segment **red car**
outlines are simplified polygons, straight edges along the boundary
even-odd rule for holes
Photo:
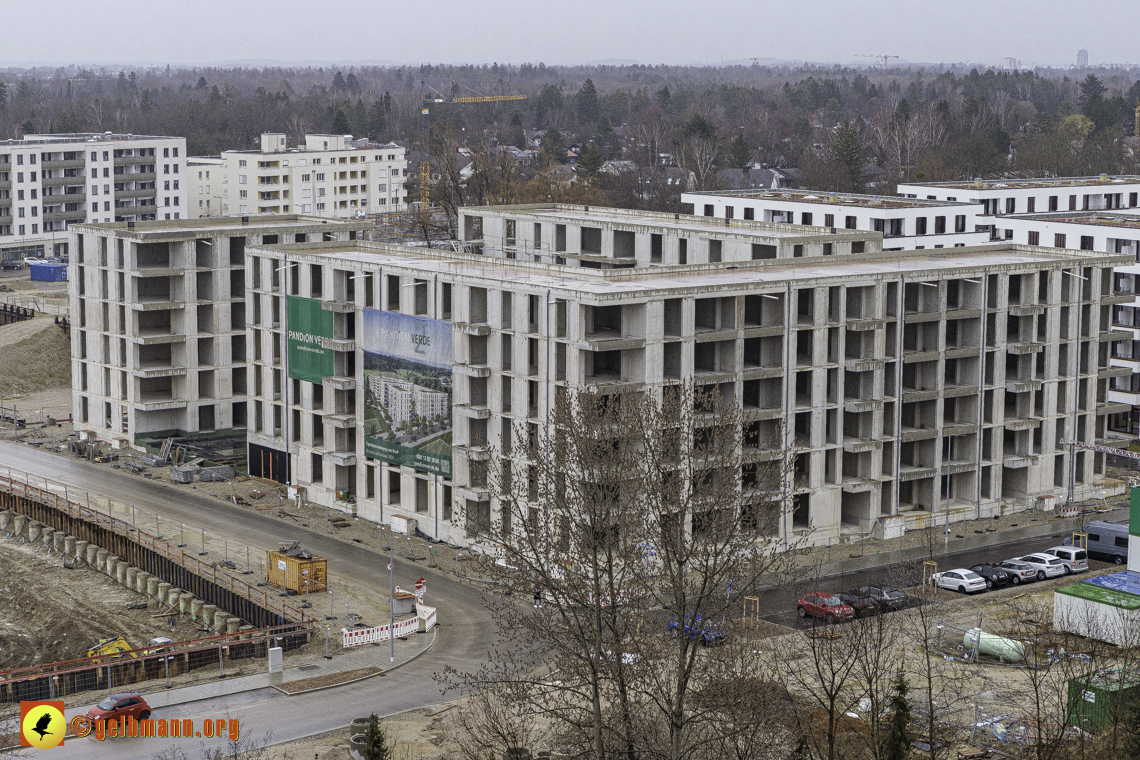
[[[145,700],[138,693],[129,692],[109,695],[87,712],[87,718],[92,721],[99,720],[116,720],[122,716],[131,716],[139,720],[144,720],[150,717],[151,711]]]
[[[797,612],[802,619],[810,616],[823,619],[830,624],[842,620],[849,620],[855,617],[855,610],[834,594],[822,592],[812,592],[800,598],[797,602]]]

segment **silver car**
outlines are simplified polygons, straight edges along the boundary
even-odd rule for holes
[[[1035,568],[1028,564],[1017,559],[1002,561],[999,566],[1006,571],[1012,584],[1016,586],[1023,582],[1033,581],[1036,577],[1036,572]]]
[[[1087,552],[1079,547],[1067,546],[1058,546],[1046,550],[1042,553],[1054,556],[1061,560],[1065,568],[1066,574],[1081,572],[1088,570],[1088,561]]]
[[[1037,580],[1043,580],[1062,576],[1066,574],[1066,569],[1061,559],[1050,554],[1042,553],[1034,553],[1019,558],[1021,562],[1028,564],[1036,570],[1036,576]]]

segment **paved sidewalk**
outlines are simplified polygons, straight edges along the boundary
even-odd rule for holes
[[[268,673],[222,678],[167,690],[161,686],[141,692],[150,706],[157,709],[273,687],[286,683],[376,666],[386,673],[410,662],[428,650],[436,640],[437,629],[425,634],[414,634],[405,641],[397,639],[395,649],[396,662],[389,663],[389,646],[387,642],[361,646],[327,660],[322,658],[292,667],[287,667],[282,673],[272,674]],[[104,695],[92,692],[82,708],[68,708],[67,715],[84,712],[88,702],[95,702]]]

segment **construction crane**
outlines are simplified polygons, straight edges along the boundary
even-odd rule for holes
[[[889,59],[895,58],[896,59],[900,57],[897,55],[869,54],[857,54],[857,57],[881,59],[885,70],[888,67]]]
[[[1140,153],[1140,96],[1136,100],[1136,105],[1134,111],[1135,115],[1134,132],[1134,136],[1136,143],[1136,149],[1137,153]]]
[[[421,131],[426,135],[430,125],[430,114],[431,104],[460,104],[483,103],[524,100],[528,96],[522,95],[493,95],[489,96],[478,94],[471,96],[449,98],[428,86],[438,97],[433,98],[425,96],[421,108]],[[420,203],[421,211],[428,210],[430,200],[429,196],[430,166],[428,161],[420,161]]]
[[[764,61],[779,60],[779,59],[771,57],[750,57],[750,59],[753,63],[754,66],[759,64],[760,61]]]

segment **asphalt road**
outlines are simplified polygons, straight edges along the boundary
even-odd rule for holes
[[[287,741],[346,726],[353,718],[374,712],[385,716],[437,703],[443,698],[433,675],[448,666],[467,670],[483,660],[496,639],[494,625],[479,589],[427,569],[430,602],[439,609],[439,637],[434,646],[417,660],[388,674],[341,688],[288,697],[269,689],[162,709],[161,717],[195,719],[236,717],[259,739],[271,730],[273,742]],[[372,550],[293,524],[286,526],[277,518],[230,507],[225,503],[161,483],[127,476],[109,468],[11,443],[0,443],[0,464],[49,477],[52,481],[110,496],[171,518],[195,523],[219,535],[228,535],[237,543],[270,544],[285,532],[316,554],[328,558],[330,571],[386,596],[388,592],[387,557]],[[59,757],[104,758],[150,758],[171,744],[155,741],[111,740],[100,742],[90,739],[69,741],[55,751]],[[425,572],[424,566],[395,560],[396,582],[407,587]],[[180,745],[189,753],[208,740],[194,740]],[[223,746],[215,740],[210,746]]]
[[[259,740],[270,730],[275,744],[346,726],[353,718],[374,712],[386,716],[440,702],[440,689],[432,676],[449,666],[467,670],[484,660],[497,635],[480,589],[419,565],[396,560],[396,582],[406,585],[427,572],[432,605],[438,606],[441,623],[438,642],[426,655],[390,674],[343,687],[288,698],[269,689],[162,709],[162,718],[236,718]],[[187,520],[218,535],[230,535],[235,544],[270,545],[279,537],[297,538],[314,553],[328,558],[330,571],[385,596],[388,590],[386,555],[267,515],[238,509],[195,492],[158,482],[128,476],[109,468],[7,442],[0,442],[0,465],[17,468],[161,513],[166,518]],[[790,627],[803,626],[793,609],[797,596],[810,590],[838,590],[876,582],[899,586],[911,585],[920,578],[921,562],[818,578],[801,578],[789,587],[759,590],[761,618]],[[100,742],[90,739],[68,741],[58,757],[107,758],[152,758],[170,743],[156,741],[112,740]],[[1061,534],[950,554],[938,558],[940,570],[1019,556],[1060,543]],[[181,743],[182,749],[197,756],[197,746],[222,747],[220,740],[195,739]]]

